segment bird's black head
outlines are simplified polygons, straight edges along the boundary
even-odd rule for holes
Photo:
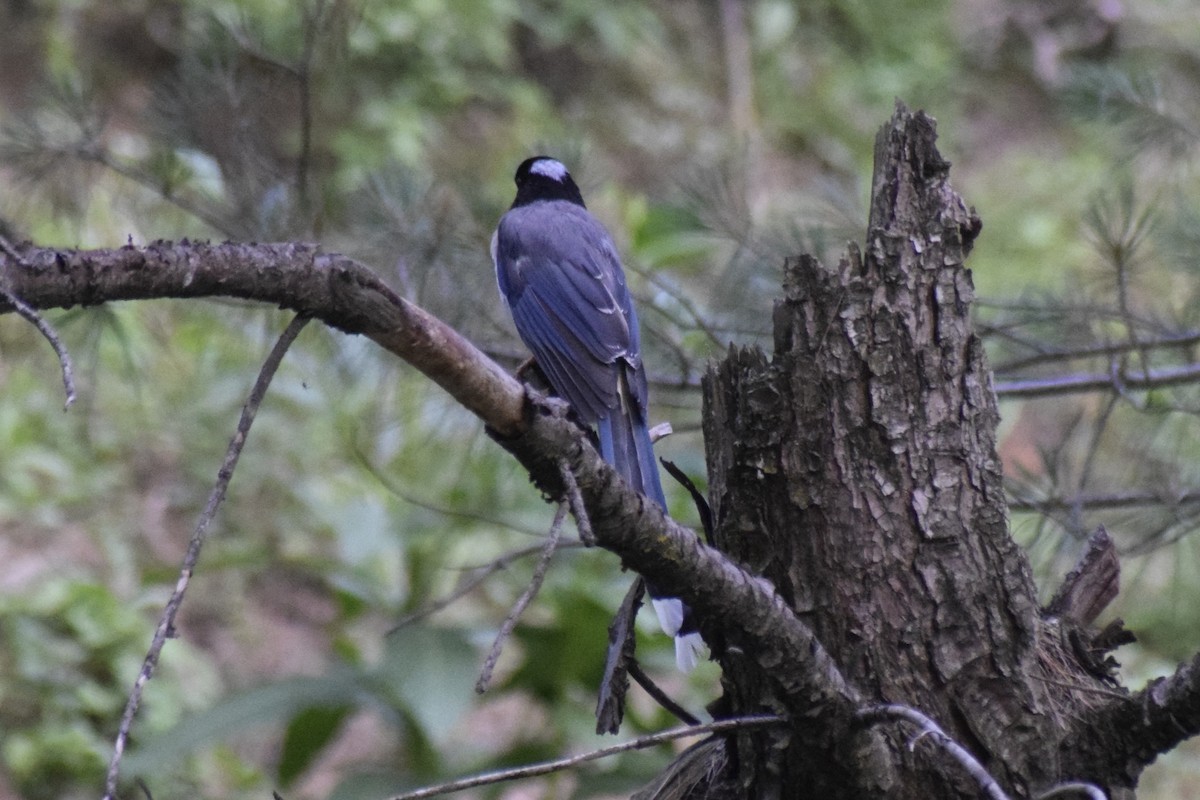
[[[522,162],[516,172],[514,179],[517,186],[517,193],[513,204],[513,208],[544,200],[565,200],[581,206],[585,205],[579,190],[566,168],[561,162],[546,156],[535,156]]]

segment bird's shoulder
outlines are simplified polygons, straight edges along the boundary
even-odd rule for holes
[[[513,257],[531,257],[561,263],[584,265],[600,260],[619,264],[619,258],[611,236],[603,224],[584,208],[576,204],[560,200],[548,200],[535,202],[510,209],[501,219],[497,231],[498,246],[502,254]]]

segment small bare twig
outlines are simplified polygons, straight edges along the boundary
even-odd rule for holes
[[[666,459],[660,459],[660,462],[670,475],[688,491],[695,505],[704,532],[705,540],[710,546],[715,546],[712,512],[706,497],[696,486],[694,482],[673,462]]]
[[[1060,323],[1065,319],[1084,319],[1109,321],[1123,323],[1132,322],[1155,337],[1169,335],[1174,332],[1164,327],[1161,322],[1152,318],[1133,315],[1122,315],[1120,311],[1104,303],[1076,303],[1061,297],[1049,297],[1045,302],[1039,303],[1024,301],[1000,301],[978,298],[974,304],[981,309],[990,309],[1022,316],[1006,325],[1010,328],[1025,327],[1040,323]],[[983,330],[994,329],[994,325],[984,325]]]
[[[700,721],[677,703],[658,686],[645,672],[637,661],[631,661],[628,667],[629,675],[661,706],[685,724],[690,725],[699,725]]]
[[[315,68],[317,44],[322,33],[326,6],[325,0],[317,0],[312,7],[304,6],[303,50],[299,65],[296,70],[300,99],[300,153],[296,166],[296,185],[301,209],[307,217],[312,212],[309,188],[312,157],[313,106],[312,75]],[[305,225],[311,225],[311,219],[305,219]]]
[[[575,518],[580,538],[589,547],[594,546],[596,542],[576,479],[565,459],[559,459],[559,469],[566,491],[566,498],[572,514]]]
[[[1133,404],[1133,399],[1126,396],[1122,393],[1110,396],[1106,405],[1091,426],[1092,431],[1077,483],[1079,494],[1087,488],[1092,476],[1103,439],[1114,412],[1118,406],[1119,400],[1125,399]],[[1082,509],[1077,507],[1071,511],[1077,517],[1081,514]],[[1073,520],[1081,526],[1080,519]]]
[[[1044,683],[1077,692],[1092,694],[1122,701],[1129,701],[1128,693],[1074,682],[1057,680],[1043,676],[1031,675],[1031,679]]]
[[[354,442],[352,454],[357,463],[373,477],[383,489],[403,502],[442,516],[482,524],[491,528],[502,529],[541,539],[546,529],[521,525],[504,519],[497,515],[479,512],[468,508],[461,508],[446,504],[436,503],[410,492],[387,470],[374,463],[363,449]],[[540,544],[532,548],[529,552],[534,553],[540,552],[542,548]]]
[[[31,266],[27,260],[3,234],[0,234],[0,250],[3,250],[8,256],[16,261],[20,265],[26,267]]]
[[[1139,490],[1101,494],[1082,493],[1072,497],[1050,497],[1042,499],[1024,498],[1019,497],[1011,498],[1008,504],[1010,511],[1033,512],[1045,513],[1069,511],[1075,508],[1086,510],[1110,510],[1150,506],[1176,507],[1200,503],[1200,488],[1173,493]]]
[[[65,346],[54,330],[37,311],[11,292],[0,282],[0,297],[11,305],[20,316],[36,327],[54,350],[60,364],[66,398],[64,410],[69,409],[76,399],[76,389],[74,381],[72,360]],[[31,265],[6,237],[0,234],[0,249],[21,266],[31,267]]]
[[[1094,800],[1108,800],[1107,796],[1102,789],[1093,784],[1082,782],[1069,782],[1060,784],[1037,796],[1036,800],[1047,800],[1073,793],[1083,794]]]
[[[59,153],[64,156],[98,164],[117,175],[157,194],[159,198],[194,217],[214,230],[231,237],[236,233],[232,224],[217,213],[206,208],[202,201],[183,197],[168,187],[163,186],[162,181],[147,171],[123,163],[111,154],[104,151],[86,147],[80,147],[73,149],[64,149]]]
[[[998,382],[994,385],[996,394],[1003,398],[1027,398],[1102,391],[1141,391],[1200,382],[1200,364],[1187,364],[1142,372],[1121,374],[1080,374]]]
[[[1006,794],[995,780],[972,754],[945,733],[934,721],[924,714],[911,707],[895,704],[867,706],[856,713],[857,720],[869,724],[890,720],[903,720],[919,726],[921,731],[909,744],[913,748],[920,739],[928,737],[940,746],[974,778],[987,797],[997,800],[1010,800]]]
[[[227,450],[214,485],[192,535],[175,588],[163,611],[141,670],[130,693],[120,724],[108,770],[104,800],[115,800],[120,766],[134,717],[138,709],[145,686],[152,676],[166,640],[175,636],[174,621],[195,568],[210,525],[225,495],[250,429],[268,388],[286,352],[311,318],[298,314],[283,332],[264,363],[242,411],[236,430]]]
[[[718,350],[727,347],[729,341],[721,338],[715,330],[711,327],[707,318],[693,302],[677,287],[656,272],[645,269],[635,264],[629,264],[627,268],[646,280],[660,290],[668,294],[675,303],[687,313],[692,321],[680,320],[658,303],[648,302],[644,304],[659,313],[682,330],[700,330]]]
[[[571,768],[584,763],[629,751],[647,748],[678,739],[733,730],[780,725],[786,723],[784,718],[772,715],[742,717],[720,720],[705,724],[672,729],[575,756],[521,767],[487,773],[432,786],[395,796],[390,800],[420,800],[480,786],[539,776]]]
[[[560,540],[562,527],[566,517],[567,502],[560,502],[542,551],[542,556],[535,568],[529,584],[517,600],[501,627],[481,670],[475,689],[480,695],[487,690],[496,664],[500,656],[504,642],[511,634],[520,616],[539,590],[543,582],[551,560]]]
[[[1139,341],[1134,345],[1127,341],[1088,345],[1072,348],[1043,349],[1031,355],[1018,358],[997,365],[993,368],[995,373],[1002,374],[1048,363],[1086,359],[1102,356],[1118,356],[1135,349],[1146,351],[1162,348],[1186,348],[1200,344],[1200,332],[1185,332],[1177,334],[1168,334],[1154,339]]]
[[[411,612],[400,619],[388,633],[393,633],[401,628],[439,612],[471,592],[493,575],[506,568],[514,561],[544,552],[545,544],[512,551],[484,565],[468,568],[476,572],[447,595]],[[558,548],[580,547],[583,543],[573,540],[558,543]]]

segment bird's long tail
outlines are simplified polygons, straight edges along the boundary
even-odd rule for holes
[[[624,374],[621,374],[621,406],[596,424],[602,457],[615,468],[630,485],[636,488],[665,511],[666,505],[648,426],[639,408],[631,400]],[[667,634],[675,637],[676,661],[679,668],[686,672],[694,668],[703,650],[703,642],[697,630],[689,608],[679,599],[663,595],[652,582],[646,581],[647,590],[661,626]]]

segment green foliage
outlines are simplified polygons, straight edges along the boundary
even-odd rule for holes
[[[283,738],[275,774],[280,786],[289,787],[315,763],[352,714],[362,711],[377,713],[395,728],[398,739],[409,739],[408,768],[419,774],[433,774],[439,768],[438,751],[470,705],[475,674],[474,651],[460,630],[409,627],[388,636],[380,662],[375,665],[340,663],[320,677],[284,679],[230,695],[207,709],[179,720],[175,725],[135,749],[129,757],[128,769],[153,784],[163,773],[162,764],[174,764],[203,746],[221,742],[232,733],[283,724]],[[403,773],[393,773],[398,782]]]
[[[970,266],[985,298],[980,312],[994,364],[1028,355],[1027,341],[1059,348],[1196,327],[1199,310],[1194,62],[1200,36],[1188,6],[1127,7],[1114,43],[1070,39],[1103,19],[1072,26],[954,3],[754,0],[740,21],[722,18],[716,3],[513,0],[103,2],[40,0],[0,8],[0,187],[0,228],[50,244],[101,246],[170,237],[316,240],[371,263],[396,287],[514,365],[524,355],[494,291],[486,239],[511,197],[513,167],[534,149],[568,159],[593,209],[617,235],[639,303],[658,417],[677,427],[660,451],[703,479],[696,378],[729,341],[767,343],[782,258],[808,249],[831,263],[863,228],[874,133],[898,97],[937,116],[954,183],[985,220]],[[263,408],[136,726],[128,774],[141,771],[155,795],[328,797],[378,797],[441,776],[593,746],[591,713],[606,625],[629,580],[605,554],[564,549],[506,647],[489,696],[471,690],[486,647],[527,580],[537,550],[552,513],[473,420],[422,379],[357,339],[310,327],[288,355]],[[76,359],[82,400],[65,415],[53,355],[31,328],[13,317],[0,323],[0,771],[28,798],[95,795],[126,694],[255,372],[287,317],[231,302],[131,304],[48,314]],[[1086,403],[1005,404],[1004,436],[1015,491],[1038,496],[1111,486],[1197,486],[1196,390],[1170,386],[1108,410]],[[1168,506],[1154,513],[1014,517],[1045,575],[1061,574],[1088,528],[1102,520],[1133,554],[1124,612],[1153,649],[1173,656],[1196,649],[1189,620],[1195,517]],[[701,709],[718,691],[710,670],[685,680],[671,673],[671,645],[647,623],[638,652],[690,709]],[[563,794],[626,793],[653,769],[655,755],[619,758]],[[390,633],[398,621],[451,594],[499,558],[504,564],[457,602]],[[667,725],[666,714],[635,694],[626,724],[630,732]],[[673,492],[672,513],[694,522],[689,500]],[[1028,420],[1065,419],[1049,437]],[[1150,366],[1170,364],[1177,353],[1157,351]],[[744,44],[749,65],[728,56]]]
[[[288,724],[284,735],[277,775],[281,785],[287,787],[303,773],[338,732],[351,710],[349,706],[339,705],[322,707],[316,706],[304,710],[294,716]]]
[[[5,644],[0,656],[0,724],[6,732],[0,752],[15,788],[26,798],[61,798],[80,785],[99,785],[107,765],[109,745],[108,735],[123,709],[128,686],[124,678],[137,669],[144,628],[143,613],[121,602],[108,587],[76,577],[63,576],[41,584],[33,593],[0,596],[0,632]]]

